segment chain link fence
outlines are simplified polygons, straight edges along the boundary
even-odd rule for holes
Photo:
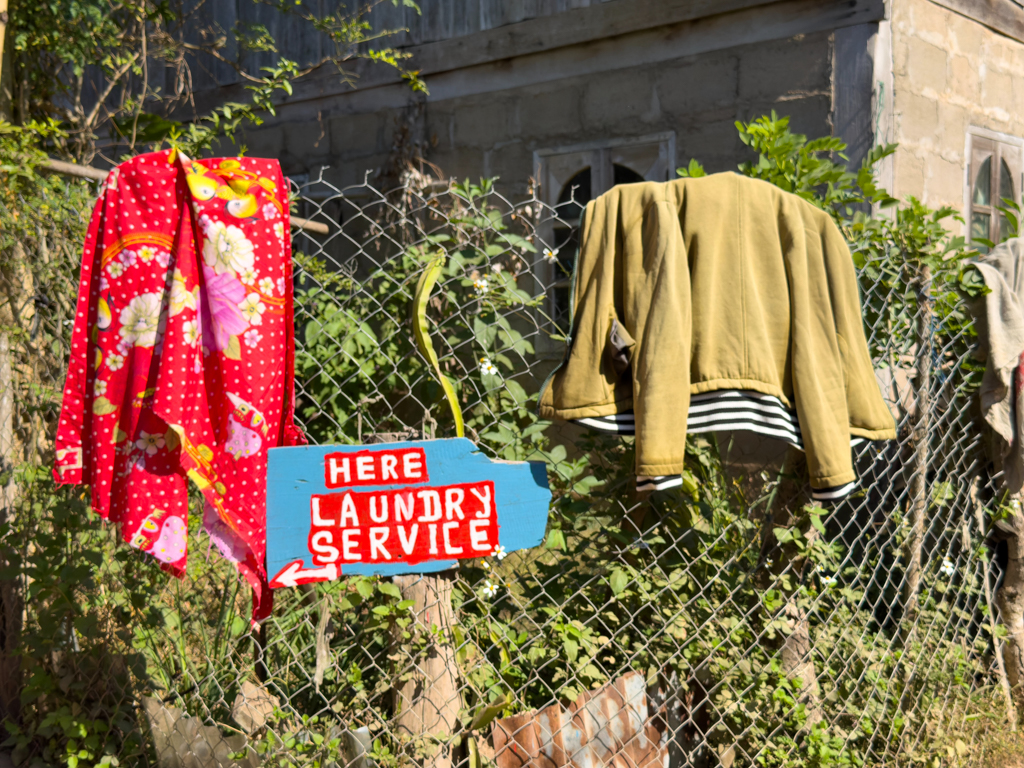
[[[811,509],[800,455],[770,440],[739,432],[688,436],[686,484],[679,489],[642,495],[633,490],[631,438],[594,434],[536,417],[536,393],[563,353],[564,282],[571,255],[555,249],[574,223],[535,196],[516,202],[481,184],[440,182],[411,173],[393,190],[334,187],[320,178],[295,188],[297,215],[328,225],[328,235],[294,231],[298,420],[313,443],[365,443],[454,435],[454,422],[432,371],[417,351],[408,319],[413,292],[424,264],[441,251],[448,260],[427,309],[441,365],[455,385],[470,436],[491,458],[546,461],[554,498],[544,546],[502,557],[464,561],[453,571],[423,577],[355,578],[276,591],[274,616],[256,631],[249,627],[249,589],[202,535],[194,533],[187,576],[172,580],[89,513],[81,488],[55,488],[47,478],[75,302],[82,232],[93,188],[55,184],[3,211],[9,226],[3,236],[0,434],[5,456],[0,695],[15,761],[28,765],[268,766],[578,768],[957,765],[971,763],[974,737],[1017,720],[1003,645],[1013,642],[999,620],[1003,584],[994,526],[1006,508],[986,459],[975,393],[981,374],[971,357],[974,332],[960,297],[932,283],[928,270],[858,253],[863,303],[880,385],[897,419],[899,440],[855,448],[861,490],[825,513]]]

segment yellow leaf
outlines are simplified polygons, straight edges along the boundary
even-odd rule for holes
[[[99,397],[94,400],[93,409],[94,414],[101,415],[105,415],[113,413],[119,410],[106,397]]]
[[[227,347],[224,351],[224,354],[227,358],[235,360],[241,360],[241,353],[240,344],[237,336],[232,336]]]

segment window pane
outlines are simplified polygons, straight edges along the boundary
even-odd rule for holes
[[[1005,161],[1001,161],[1000,179],[999,188],[999,200],[996,205],[1004,205],[1003,198],[1015,199],[1014,189],[1012,177],[1009,167]]]
[[[1009,237],[1009,223],[1007,220],[1006,216],[1001,213],[999,215],[999,229],[998,236],[995,242],[1001,242]]]
[[[971,220],[970,236],[972,240],[983,239],[990,239],[990,223],[991,218],[989,214],[985,213],[972,213]]]
[[[551,290],[552,304],[551,312],[553,321],[556,328],[564,333],[568,331],[571,319],[569,315],[570,303],[569,286],[557,286]]]
[[[979,169],[975,179],[973,195],[973,203],[977,205],[989,205],[991,202],[991,157],[984,160]]]
[[[633,183],[645,181],[643,176],[627,166],[616,164],[613,167],[613,185]]]
[[[588,167],[577,173],[567,182],[561,191],[556,206],[556,211],[559,217],[566,221],[573,221],[579,218],[583,209],[592,197],[591,169]]]

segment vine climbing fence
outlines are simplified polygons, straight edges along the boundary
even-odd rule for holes
[[[452,417],[432,370],[416,349],[408,320],[416,282],[425,263],[444,252],[443,275],[427,306],[434,345],[465,413],[467,433],[492,458],[545,461],[554,498],[544,543],[536,549],[469,561],[441,575],[394,578],[353,577],[276,592],[274,615],[256,630],[249,627],[249,590],[193,524],[187,575],[172,580],[89,513],[82,489],[55,488],[48,475],[74,308],[82,233],[95,187],[54,182],[3,209],[0,363],[0,438],[5,456],[0,684],[8,751],[18,764],[199,766],[516,767],[953,765],[970,763],[978,735],[1016,724],[1018,664],[1001,550],[1015,556],[1013,513],[987,460],[976,398],[981,372],[972,357],[975,334],[952,271],[909,259],[900,246],[854,249],[876,376],[897,421],[898,440],[854,448],[861,484],[854,496],[830,509],[811,507],[799,455],[744,433],[689,435],[683,488],[639,496],[632,488],[632,440],[596,434],[536,417],[536,393],[563,353],[566,270],[571,266],[572,208],[505,198],[486,183],[439,182],[410,174],[393,190],[365,184],[341,190],[318,178],[295,188],[295,214],[327,226],[327,234],[294,230],[298,420],[313,443],[362,443],[455,434]]]

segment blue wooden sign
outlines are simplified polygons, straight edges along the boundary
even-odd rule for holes
[[[451,568],[458,559],[489,556],[537,546],[543,540],[551,497],[544,463],[495,461],[483,455],[469,439],[458,438],[359,446],[310,446],[269,449],[267,484],[267,566],[271,588],[335,579],[345,574],[384,575],[433,572]]]

